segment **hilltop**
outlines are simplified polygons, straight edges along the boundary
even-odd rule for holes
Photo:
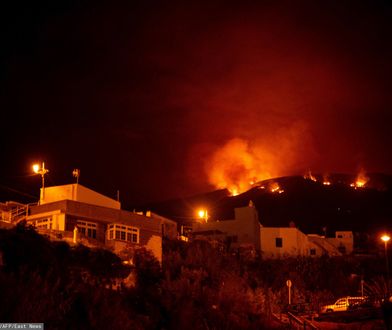
[[[392,177],[384,174],[368,174],[366,184],[362,187],[352,186],[356,179],[355,175],[341,174],[332,174],[327,178],[330,184],[326,184],[321,175],[314,175],[312,179],[299,176],[280,177],[256,183],[250,190],[236,196],[230,196],[228,190],[219,190],[187,198],[173,200],[145,205],[145,208],[174,219],[180,223],[186,220],[196,219],[196,210],[201,207],[208,208],[210,219],[215,220],[230,219],[234,217],[234,208],[248,205],[249,201],[253,202],[259,213],[260,223],[265,226],[287,226],[292,222],[304,232],[322,234],[332,235],[334,230],[350,230],[371,233],[383,230],[392,230],[390,219],[392,219]]]

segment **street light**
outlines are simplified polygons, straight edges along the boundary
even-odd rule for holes
[[[390,236],[386,234],[385,233],[382,237],[381,235],[381,239],[384,243],[385,251],[386,269],[386,273],[387,289],[387,295],[389,298],[389,264],[388,260],[387,245],[390,239]]]
[[[208,210],[206,209],[201,209],[199,210],[198,211],[198,217],[201,219],[205,220],[206,223],[208,220]]]
[[[39,164],[35,164],[33,165],[33,169],[34,173],[39,174],[41,175],[42,181],[42,194],[40,194],[40,202],[42,202],[44,200],[45,196],[45,173],[46,175],[49,171],[49,170],[45,168],[45,164],[46,163],[42,162],[41,168]]]

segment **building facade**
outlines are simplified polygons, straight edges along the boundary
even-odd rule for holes
[[[71,245],[81,243],[90,247],[97,247],[106,248],[117,254],[124,259],[131,258],[134,250],[143,247],[150,251],[161,263],[162,257],[162,234],[172,237],[177,225],[171,220],[151,213],[141,214],[122,210],[120,202],[98,193],[79,184],[70,184],[61,186],[48,187],[41,191],[41,197],[39,205],[26,206],[24,219],[30,224],[34,226],[39,233],[46,235],[51,239],[68,241]]]
[[[231,220],[226,220],[206,222],[204,221],[194,223],[192,227],[192,235],[194,239],[207,239],[211,241],[220,241],[234,249],[242,247],[252,247],[257,250],[260,250],[260,234],[261,226],[258,217],[257,211],[253,205],[248,207],[236,208],[235,211],[235,219]]]
[[[317,257],[324,255],[337,256],[353,253],[353,235],[351,231],[339,231],[334,238],[327,238],[323,236],[315,235],[306,235],[293,225],[289,227],[263,227],[259,221],[258,212],[251,201],[249,206],[235,209],[235,219],[231,220],[213,221],[208,222],[202,221],[194,224],[192,234],[194,239],[206,239],[216,244],[219,242],[227,247],[234,249],[245,247],[251,247],[262,255],[263,258],[280,258],[304,256]]]

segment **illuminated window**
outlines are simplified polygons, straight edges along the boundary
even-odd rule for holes
[[[50,217],[48,218],[37,220],[35,222],[35,228],[40,229],[52,229],[52,218]]]
[[[133,243],[139,243],[139,229],[134,227],[116,224],[111,224],[113,225],[109,225],[108,235],[108,239],[111,240],[116,240],[127,241]]]
[[[276,247],[278,248],[282,248],[283,246],[283,238],[277,237],[276,240]]]
[[[97,224],[95,223],[84,221],[82,221],[78,220],[77,223],[78,231],[83,235],[95,239],[97,235]]]

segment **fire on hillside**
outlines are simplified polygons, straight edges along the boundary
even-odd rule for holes
[[[257,187],[272,193],[283,193],[284,191],[276,181],[272,181],[265,185],[260,182],[270,180],[281,175],[284,169],[279,163],[277,156],[272,154],[267,150],[253,147],[246,141],[239,139],[233,139],[222,148],[215,153],[208,173],[210,181],[215,187],[228,190],[231,196],[236,196],[252,188]],[[335,182],[334,178],[327,174],[321,175],[315,175],[310,170],[302,177],[306,180],[309,180],[326,186],[330,186],[334,184],[342,184],[342,182]],[[364,170],[361,170],[353,183],[349,181],[344,183],[356,189],[366,187],[369,179],[366,175]]]
[[[267,136],[263,139],[248,140],[240,138],[235,138],[228,141],[222,146],[218,147],[214,153],[206,160],[206,170],[209,181],[213,186],[219,189],[226,188],[234,196],[244,192],[255,186],[259,182],[267,180],[292,173],[294,168],[300,165],[303,159],[299,156],[305,152],[310,155],[312,154],[311,149],[303,141],[309,140],[306,127],[300,123],[285,128],[280,131],[274,132],[273,136]],[[282,191],[279,187],[276,191]]]

